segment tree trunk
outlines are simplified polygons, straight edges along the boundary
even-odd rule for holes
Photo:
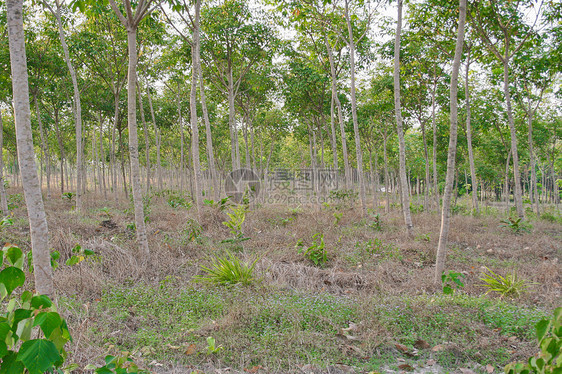
[[[128,118],[129,140],[129,149],[130,167],[133,197],[135,216],[136,236],[141,252],[144,257],[141,262],[148,263],[150,254],[144,218],[143,203],[143,199],[140,181],[140,173],[136,111],[136,86],[137,78],[136,74],[137,62],[136,35],[136,28],[130,26],[127,31],[128,39],[129,67],[128,65]]]
[[[7,197],[5,188],[4,183],[4,173],[3,150],[3,120],[1,110],[0,111],[0,209],[4,215],[8,215],[8,210]]]
[[[39,294],[52,295],[54,291],[48,239],[48,228],[37,170],[32,136],[28,78],[25,45],[25,37],[23,27],[23,0],[7,0],[7,20],[13,94],[18,161],[21,175],[29,221],[33,259],[35,283],[35,288]]]
[[[402,208],[407,232],[409,236],[413,236],[413,227],[411,215],[408,188],[408,183],[406,177],[405,143],[401,111],[400,82],[400,40],[402,24],[402,12],[403,0],[398,0],[398,16],[394,50],[394,94],[395,112],[399,142],[399,149],[400,181],[402,197]]]
[[[425,120],[420,121],[421,125],[423,142],[424,149],[425,169],[425,177],[424,200],[424,210],[429,210],[429,195],[430,175],[429,156],[427,142]]]
[[[206,146],[208,161],[208,166],[210,170],[213,186],[214,193],[214,197],[215,201],[218,201],[220,194],[220,190],[214,155],[214,150],[212,140],[212,135],[211,128],[206,101],[205,91],[202,74],[200,74],[200,97],[201,101],[206,134]],[[199,65],[198,71],[201,72],[201,66]],[[200,65],[200,59],[199,62]]]
[[[150,92],[150,88],[147,82],[147,92],[152,121],[153,127],[155,134],[156,139],[157,155],[157,166],[158,186],[159,190],[163,190],[163,182],[161,162],[161,144],[160,137],[158,129],[156,125],[154,111]]]
[[[235,106],[234,99],[235,99],[233,78],[232,73],[232,69],[229,65],[228,80],[228,89],[229,111],[229,124],[231,143],[231,157],[232,169],[235,170],[240,168],[240,161],[237,156],[239,155],[238,146],[238,142],[236,134],[237,133],[235,115]]]
[[[479,212],[478,199],[478,183],[476,175],[472,143],[471,117],[470,104],[469,77],[470,57],[469,55],[467,62],[465,76],[465,86],[466,108],[466,127],[467,143],[469,159],[471,179],[472,195],[473,208],[477,213]]]
[[[146,159],[145,163],[146,171],[146,194],[148,195],[150,191],[150,148],[148,132],[147,123],[146,124],[144,109],[142,99],[140,86],[137,81],[137,87],[139,103],[139,109],[141,116],[141,121],[143,125],[144,138],[145,142],[145,153]]]
[[[383,142],[383,147],[384,167],[384,171],[385,177],[384,175],[385,187],[385,195],[386,199],[385,208],[385,213],[389,213],[390,211],[390,199],[389,190],[390,186],[389,179],[388,160],[387,147],[387,131],[385,127],[384,131]]]
[[[76,135],[76,147],[77,151],[76,162],[77,177],[75,201],[76,201],[76,210],[79,211],[82,209],[82,197],[84,172],[83,157],[82,134],[81,100],[77,80],[77,76],[69,56],[69,52],[65,37],[64,29],[62,24],[61,13],[61,8],[59,0],[55,0],[56,6],[56,12],[52,12],[56,19],[59,32],[59,36],[64,54],[64,58],[70,73],[73,89],[74,97],[73,95],[74,104],[72,107],[75,119]]]
[[[437,79],[435,79],[432,91],[432,118],[433,140],[433,152],[432,156],[433,160],[433,192],[435,200],[435,204],[437,211],[439,211],[440,205],[440,198],[438,182],[437,165],[437,133],[436,110],[436,97]]]
[[[366,193],[363,169],[363,158],[361,146],[357,113],[355,74],[355,45],[348,7],[349,0],[345,0],[345,13],[348,31],[349,44],[348,44],[350,51],[350,70],[351,92],[352,116],[354,130],[354,134],[356,150],[357,168],[360,191],[360,197],[362,210],[362,214],[364,218],[367,216],[366,200]]]
[[[538,200],[537,187],[536,164],[534,152],[533,133],[533,125],[532,127],[533,115],[534,114],[529,104],[528,121],[528,139],[529,147],[530,167],[531,171],[530,182],[530,193],[531,203],[534,205],[537,216],[540,216],[539,204]]]
[[[519,164],[516,131],[512,109],[511,102],[511,98],[509,90],[509,45],[506,45],[506,55],[503,62],[504,72],[504,93],[506,101],[507,110],[511,141],[511,147],[513,162],[514,184],[514,197],[517,213],[520,218],[524,218],[524,212],[522,198],[521,186],[519,170]]]
[[[38,123],[40,132],[41,146],[42,152],[45,159],[47,187],[47,198],[50,199],[51,197],[50,174],[50,156],[47,144],[41,117],[36,93],[33,97],[36,113]],[[41,185],[42,187],[42,182]]]
[[[463,50],[465,26],[467,8],[466,10],[467,0],[459,0],[459,12],[458,31],[450,85],[450,132],[445,190],[443,197],[443,203],[440,235],[436,258],[436,265],[434,279],[435,285],[441,285],[441,277],[445,267],[446,254],[450,223],[450,208],[451,196],[453,192],[453,181],[455,174],[455,163],[457,148],[458,108],[458,80],[460,64]]]
[[[197,112],[197,105],[196,101],[197,97],[197,85],[199,77],[200,55],[200,16],[201,0],[197,0],[195,7],[195,19],[193,33],[192,64],[192,75],[191,90],[190,105],[192,133],[191,141],[192,149],[193,168],[194,174],[193,182],[194,198],[198,214],[199,214],[202,206],[201,181],[200,157],[199,148],[199,136]]]

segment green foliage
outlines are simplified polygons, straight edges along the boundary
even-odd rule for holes
[[[423,234],[421,233],[416,236],[415,240],[422,242],[422,241],[429,242],[431,241],[431,238],[429,234]]]
[[[509,274],[504,277],[495,273],[486,267],[488,273],[484,273],[482,278],[478,278],[486,283],[480,285],[483,287],[488,288],[487,294],[491,292],[498,292],[502,297],[506,296],[511,297],[518,297],[525,292],[531,284],[527,281],[518,277],[514,270]]]
[[[230,201],[230,197],[225,197],[215,202],[214,200],[210,199],[205,199],[203,200],[204,204],[220,211],[224,211],[229,205]]]
[[[562,217],[559,213],[557,214],[553,212],[549,211],[545,211],[540,215],[540,219],[551,223],[558,223],[562,224]]]
[[[411,213],[420,213],[424,211],[424,207],[423,204],[416,204],[410,203],[410,207]]]
[[[228,239],[222,242],[239,242],[244,241],[250,239],[243,236],[243,225],[248,211],[246,205],[241,204],[239,205],[230,207],[230,212],[226,213],[229,218],[227,221],[222,222],[222,224],[228,227],[233,237],[232,239]]]
[[[94,370],[94,373],[99,374],[124,374],[128,373],[133,374],[149,374],[151,371],[139,369],[138,365],[136,365],[131,357],[131,353],[126,351],[122,351],[119,355],[115,356],[111,355],[107,355],[105,358],[105,365],[98,367],[91,364],[86,366],[83,370]]]
[[[351,189],[343,189],[341,190],[334,190],[330,191],[328,198],[331,201],[335,204],[335,208],[338,209],[345,207],[352,207],[358,199],[358,192]]]
[[[455,292],[455,288],[459,289],[464,287],[464,283],[459,279],[465,277],[465,275],[461,273],[452,271],[450,270],[447,274],[444,270],[441,277],[443,289],[443,293],[447,295],[451,295]]]
[[[12,226],[14,222],[13,218],[6,216],[7,217],[3,217],[0,221],[0,227]]]
[[[10,194],[12,195],[8,195],[7,199],[8,207],[9,210],[13,210],[23,205],[24,203],[24,198],[22,194]]]
[[[96,253],[92,250],[88,249],[83,249],[80,245],[76,245],[72,250],[73,255],[66,261],[66,265],[71,266],[78,264],[83,261],[87,258],[95,254]]]
[[[318,233],[312,236],[312,244],[307,247],[303,244],[303,240],[301,239],[297,242],[295,247],[298,248],[298,253],[302,254],[305,258],[313,262],[315,266],[323,266],[328,262],[327,254],[325,248],[324,238],[323,234]]]
[[[334,212],[333,215],[335,219],[334,224],[336,226],[338,225],[340,221],[343,216],[343,213],[339,212]]]
[[[197,282],[226,286],[231,286],[237,284],[248,286],[259,281],[254,275],[254,270],[259,258],[257,258],[250,263],[242,261],[238,257],[227,251],[227,256],[216,256],[212,258],[209,266],[202,266],[201,269],[207,274],[202,276],[195,276],[193,279]]]
[[[380,214],[371,212],[369,212],[369,214],[370,220],[368,220],[367,225],[371,228],[376,231],[382,231],[382,224]]]
[[[187,209],[190,209],[192,205],[191,201],[184,197],[176,194],[172,194],[174,195],[169,196],[167,200],[168,205],[173,208],[183,207]]]
[[[511,230],[515,234],[530,233],[533,227],[528,223],[524,221],[519,217],[512,217],[507,218],[500,221],[501,222],[500,227],[507,228]]]
[[[210,336],[206,338],[207,344],[207,348],[206,346],[207,351],[207,355],[211,355],[217,353],[218,353],[223,349],[222,345],[218,345],[217,347],[215,339],[212,337]]]
[[[355,247],[370,256],[384,260],[402,260],[402,255],[398,247],[392,244],[386,244],[379,238],[375,238],[364,242],[357,242]]]
[[[185,232],[187,237],[188,241],[192,242],[193,241],[198,242],[196,243],[201,244],[202,238],[202,228],[200,224],[194,219],[189,219],[187,220]]]
[[[111,219],[112,215],[110,208],[106,207],[104,207],[99,210],[101,212],[99,213],[105,216],[105,218]]]
[[[72,192],[66,192],[62,194],[62,199],[66,199],[66,200],[70,201],[74,198],[76,194]]]
[[[22,291],[19,297],[12,297],[6,302],[0,315],[0,348],[1,372],[19,374],[17,373],[40,374],[61,366],[64,362],[66,355],[64,347],[71,339],[67,324],[56,311],[55,307],[49,297],[42,295],[34,295],[28,291]],[[24,285],[25,281],[25,274],[23,270],[24,259],[25,255],[20,249],[14,246],[3,247],[0,253],[3,269],[0,273],[0,292],[1,300],[11,296],[14,290]],[[42,334],[43,338],[39,338]]]
[[[562,306],[554,310],[552,319],[543,319],[535,325],[536,337],[539,343],[540,351],[537,355],[529,358],[527,363],[515,362],[508,364],[505,368],[505,374],[528,374],[532,373],[543,374],[558,374],[562,373]]]

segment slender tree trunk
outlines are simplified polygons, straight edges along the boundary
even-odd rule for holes
[[[384,175],[385,187],[385,195],[386,199],[385,208],[385,213],[389,213],[390,211],[390,197],[389,190],[390,186],[389,179],[390,178],[389,173],[388,164],[387,141],[387,133],[385,128],[384,132],[383,141],[383,147],[384,167],[384,171],[385,177]]]
[[[437,164],[437,133],[436,110],[436,97],[437,79],[435,79],[432,91],[432,119],[433,141],[433,152],[432,156],[433,160],[432,164],[433,170],[433,193],[435,200],[435,205],[438,212],[440,207],[440,196],[438,183]]]
[[[208,161],[208,166],[211,172],[212,184],[213,182],[214,197],[215,201],[218,201],[220,194],[220,190],[218,181],[218,177],[216,168],[216,164],[214,156],[214,150],[212,140],[212,135],[211,128],[206,101],[205,91],[203,79],[201,74],[200,81],[200,95],[205,126],[206,136],[206,146]],[[201,72],[201,65],[197,71]]]
[[[511,98],[509,88],[509,45],[506,45],[506,55],[503,62],[504,72],[504,93],[506,101],[507,110],[511,141],[511,147],[513,162],[514,184],[514,197],[517,213],[520,218],[524,218],[524,212],[522,198],[521,185],[519,169],[518,149],[517,144],[516,131],[513,114],[511,103]]]
[[[445,264],[450,222],[450,208],[451,196],[453,192],[453,181],[455,174],[455,163],[457,148],[458,108],[457,96],[458,92],[458,80],[460,64],[463,50],[465,28],[467,0],[459,0],[459,12],[458,31],[450,85],[450,132],[445,190],[443,197],[443,203],[440,235],[436,258],[436,265],[434,279],[434,283],[440,285],[441,283],[441,276],[445,268]]]
[[[146,193],[148,196],[150,189],[150,148],[148,131],[148,127],[146,122],[141,92],[141,89],[137,81],[137,87],[139,103],[139,109],[141,116],[141,121],[143,125],[144,138],[145,142],[145,156],[146,156],[145,160],[146,166],[145,164],[146,170]]]
[[[61,8],[59,0],[55,0],[56,6],[56,11],[52,13],[56,17],[59,35],[64,54],[64,58],[70,73],[73,89],[74,97],[73,95],[74,104],[72,107],[75,119],[76,135],[76,147],[77,151],[76,162],[76,182],[76,210],[79,211],[82,209],[82,199],[84,172],[82,137],[82,126],[81,105],[80,92],[77,81],[77,76],[69,56],[69,50],[66,41],[64,29],[62,23],[61,12]]]
[[[423,142],[424,149],[425,171],[425,177],[424,200],[424,208],[426,211],[429,207],[429,196],[430,174],[429,157],[427,141],[426,132],[426,124],[424,120],[420,121],[421,125]]]
[[[341,103],[337,95],[337,78],[335,69],[335,65],[333,56],[333,52],[329,42],[327,38],[325,38],[325,43],[327,48],[330,65],[332,81],[331,83],[332,91],[332,99],[336,105],[338,112],[338,117],[340,126],[340,130],[342,142],[342,149],[344,165],[345,183],[346,190],[347,189],[351,188],[351,172],[349,162],[346,137]]]
[[[111,149],[110,159],[111,167],[112,187],[115,199],[116,203],[118,199],[117,174],[117,163],[115,147],[116,139],[116,131],[118,126],[119,120],[119,92],[114,92],[114,118],[112,130]]]
[[[46,169],[47,191],[47,198],[49,199],[51,198],[50,173],[50,155],[46,141],[46,136],[45,138],[44,130],[40,113],[40,109],[38,105],[37,95],[35,94],[33,95],[34,105],[36,110],[36,114],[40,132],[41,145],[42,153],[46,161],[45,163]]]
[[[345,14],[347,23],[349,43],[348,45],[350,50],[350,69],[351,91],[352,116],[356,150],[357,168],[360,191],[360,197],[363,217],[367,217],[366,196],[366,191],[363,170],[363,158],[361,146],[357,113],[355,74],[355,45],[348,7],[349,0],[345,0]]]
[[[413,227],[411,215],[408,188],[408,184],[406,176],[405,144],[401,110],[400,83],[400,40],[402,24],[402,12],[403,0],[398,0],[398,16],[394,50],[394,94],[395,112],[399,142],[399,154],[400,176],[400,181],[402,197],[402,208],[407,232],[409,236],[413,236]]]
[[[156,139],[157,155],[157,168],[158,186],[159,190],[163,190],[163,179],[162,175],[161,156],[161,141],[158,129],[156,125],[154,112],[153,105],[150,92],[150,88],[147,82],[147,93],[152,122],[155,135]]]
[[[336,138],[335,123],[334,125],[335,120],[334,99],[332,96],[331,101],[331,105],[330,124],[331,136],[330,136],[333,158],[333,166],[336,171],[339,168],[338,164],[337,143]]]
[[[537,183],[536,168],[536,162],[534,152],[533,131],[533,127],[532,122],[534,113],[532,109],[529,104],[528,121],[528,139],[529,147],[530,167],[531,171],[530,196],[532,204],[534,205],[537,216],[540,215]]]
[[[138,145],[138,141],[136,111],[136,86],[137,78],[136,74],[137,62],[136,35],[136,28],[129,27],[127,31],[128,37],[129,67],[128,65],[128,118],[129,140],[129,152],[132,189],[134,205],[136,233],[137,241],[143,256],[142,262],[147,263],[149,259],[150,254],[145,224],[143,206],[143,199],[140,181],[140,171]]]
[[[3,149],[3,120],[1,110],[0,111],[0,209],[4,215],[8,215],[8,210],[7,197],[5,188],[4,183],[4,172]]]
[[[239,155],[238,146],[238,140],[236,135],[237,131],[236,126],[235,112],[234,91],[234,85],[232,73],[232,69],[233,68],[229,67],[228,78],[228,89],[229,111],[229,124],[231,143],[231,155],[232,169],[235,170],[240,168],[240,161],[237,156]]]
[[[200,57],[200,16],[201,0],[197,0],[195,7],[195,19],[193,33],[192,64],[192,75],[191,90],[190,105],[192,133],[191,141],[192,149],[193,169],[194,175],[193,182],[194,198],[198,214],[199,214],[202,206],[201,181],[200,157],[199,148],[199,136],[197,112],[197,86],[199,77]]]
[[[34,266],[35,288],[39,294],[52,295],[54,291],[48,239],[48,228],[35,160],[31,123],[31,115],[29,95],[27,66],[25,46],[25,38],[23,26],[23,0],[7,0],[7,20],[13,94],[18,161],[21,175],[29,221]]]
[[[505,172],[504,193],[504,198],[506,214],[507,212],[509,215],[509,204],[510,200],[509,195],[510,195],[509,184],[510,179],[509,175],[509,171],[510,159],[512,155],[511,148],[508,152],[505,168]]]
[[[472,143],[471,117],[470,102],[469,79],[470,56],[469,56],[467,61],[465,75],[466,118],[466,127],[467,143],[469,159],[471,179],[473,208],[477,213],[479,212],[478,199],[478,184],[475,167]]]
[[[180,88],[178,83],[177,103],[178,119],[180,130],[180,169],[179,167],[180,175],[180,185],[179,187],[182,192],[184,188],[185,162],[185,151],[184,146],[185,140],[183,120],[181,107],[180,94]]]
[[[99,146],[101,158],[100,156],[101,178],[100,185],[101,187],[103,183],[103,189],[104,199],[107,200],[107,190],[105,174],[105,165],[104,167],[105,160],[105,154],[103,144],[103,125],[102,114],[100,110],[99,117],[100,124],[99,131]]]

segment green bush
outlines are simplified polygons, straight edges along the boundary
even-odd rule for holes
[[[327,254],[325,250],[325,245],[324,241],[323,234],[318,233],[312,236],[312,244],[307,247],[303,244],[303,240],[301,239],[297,242],[296,247],[299,253],[309,260],[313,262],[317,266],[323,266],[328,262]]]
[[[40,374],[61,367],[65,360],[66,354],[64,347],[71,338],[66,322],[57,312],[55,307],[51,300],[46,295],[34,295],[29,291],[23,291],[19,297],[14,296],[4,303],[0,317],[0,348],[1,372],[19,374],[19,373]],[[2,301],[25,283],[25,274],[22,267],[25,262],[25,256],[19,248],[14,246],[6,246],[0,252],[0,260],[3,269],[0,273],[0,297]]]
[[[487,272],[479,279],[485,282],[481,286],[489,289],[486,293],[494,292],[499,293],[502,297],[506,296],[511,297],[518,297],[525,292],[531,283],[523,279],[520,279],[514,271],[510,274],[506,275],[505,277],[495,273],[486,267]]]
[[[195,276],[193,279],[197,282],[219,285],[228,286],[239,284],[246,286],[250,285],[259,281],[254,275],[255,266],[259,259],[258,257],[251,263],[244,262],[228,251],[226,256],[217,256],[211,259],[211,262],[209,266],[202,266],[201,269],[207,274],[202,276]]]

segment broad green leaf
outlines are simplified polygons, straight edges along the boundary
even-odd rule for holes
[[[14,246],[10,246],[6,252],[6,258],[9,264],[18,268],[21,269],[23,265],[23,253],[20,248]]]
[[[0,341],[5,341],[6,337],[7,337],[11,330],[11,326],[6,322],[1,322],[0,325]]]
[[[21,296],[21,300],[24,304],[31,301],[33,294],[29,291],[24,291]]]
[[[80,260],[78,256],[73,255],[73,256],[66,261],[66,265],[71,266],[72,266],[80,262]]]
[[[540,343],[544,337],[547,333],[549,329],[550,325],[550,321],[548,319],[544,319],[539,322],[535,325],[537,339]]]
[[[5,342],[6,341],[0,340],[0,357],[4,357],[8,352],[8,348]]]
[[[7,296],[9,296],[15,288],[22,286],[25,282],[25,276],[24,272],[20,269],[16,267],[11,266],[11,267],[6,268],[0,272],[0,281],[4,286],[6,290]]]
[[[60,359],[60,355],[55,345],[50,341],[43,339],[33,339],[35,340],[30,340],[22,344],[18,354],[18,360],[22,362],[29,372],[29,374],[41,374],[52,367],[54,363]]]
[[[84,251],[84,255],[86,256],[90,256],[95,254],[95,252],[93,250],[89,249],[85,249]]]
[[[114,372],[106,367],[105,366],[97,369],[95,371],[96,374],[114,374]]]
[[[35,309],[39,309],[43,308],[44,309],[49,308],[52,306],[52,302],[48,296],[44,295],[37,295],[32,298],[31,302],[31,306]]]
[[[2,362],[0,366],[0,374],[19,374],[23,373],[24,369],[24,365],[18,359],[18,353],[11,351],[9,351],[8,354],[2,357]]]
[[[43,312],[36,315],[34,322],[34,326],[39,326],[43,332],[46,338],[50,338],[53,331],[61,326],[62,320],[58,313],[54,312]]]

